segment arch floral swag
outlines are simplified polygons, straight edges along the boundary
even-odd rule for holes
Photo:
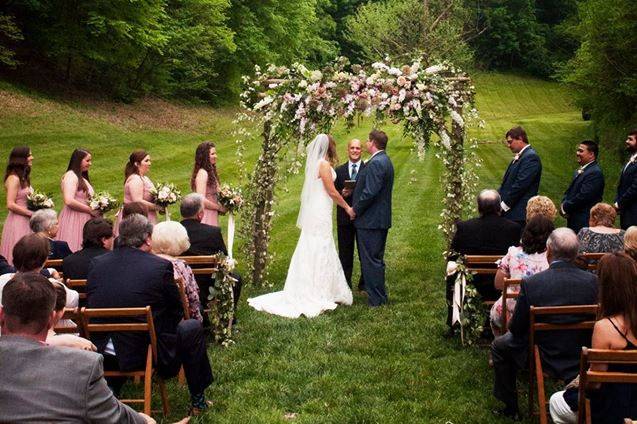
[[[341,58],[322,70],[310,70],[298,63],[287,67],[271,65],[264,71],[257,66],[253,77],[243,77],[245,89],[241,96],[242,111],[235,121],[239,157],[243,159],[244,143],[253,136],[247,128],[260,128],[262,151],[251,174],[245,197],[246,201],[242,212],[244,248],[250,260],[249,264],[251,280],[256,285],[267,285],[267,266],[273,256],[268,251],[274,208],[276,182],[280,181],[279,168],[288,173],[296,173],[301,169],[304,146],[319,132],[328,133],[337,120],[344,119],[350,128],[362,117],[373,117],[376,127],[389,119],[392,123],[402,123],[405,135],[412,138],[419,158],[424,157],[426,147],[431,144],[437,148],[437,155],[445,166],[442,183],[445,190],[444,205],[439,226],[449,247],[455,221],[461,217],[464,209],[473,203],[470,197],[477,184],[473,165],[479,165],[474,149],[475,139],[465,145],[468,124],[481,124],[473,107],[474,91],[470,78],[460,70],[447,63],[425,67],[419,58],[408,65],[396,66],[389,59],[372,64],[370,70],[357,65],[349,66],[347,58]],[[240,159],[240,164],[245,170],[245,163]],[[248,121],[253,125],[244,125]]]

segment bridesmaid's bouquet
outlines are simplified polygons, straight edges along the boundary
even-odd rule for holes
[[[244,201],[242,197],[242,194],[240,189],[231,188],[228,184],[223,184],[218,191],[217,195],[217,199],[219,203],[231,213],[238,211],[242,206]]]
[[[168,206],[178,202],[181,198],[181,192],[174,184],[170,183],[158,183],[154,188],[150,190],[154,203],[164,208]]]
[[[27,208],[32,211],[36,211],[40,209],[50,209],[54,207],[54,203],[52,199],[46,194],[37,190],[33,190],[27,197]]]
[[[89,206],[91,209],[105,213],[118,207],[118,202],[109,192],[104,191],[93,194],[89,200]]]

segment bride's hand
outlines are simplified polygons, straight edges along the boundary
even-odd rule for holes
[[[356,214],[353,208],[352,207],[348,207],[346,210],[346,212],[349,216],[351,220],[354,220],[356,216]]]

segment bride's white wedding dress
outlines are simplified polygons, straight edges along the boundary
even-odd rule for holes
[[[352,305],[352,293],[346,281],[334,242],[332,224],[333,202],[324,187],[321,179],[318,174],[318,165],[324,158],[328,141],[326,135],[320,134],[308,147],[306,174],[301,203],[301,208],[297,225],[301,227],[301,233],[289,266],[284,290],[248,299],[248,303],[257,310],[289,318],[297,318],[303,315],[309,318],[317,316],[324,311],[335,309],[338,304]],[[332,168],[332,176],[335,180],[336,174]]]

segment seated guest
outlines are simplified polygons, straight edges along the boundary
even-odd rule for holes
[[[520,225],[501,216],[501,201],[500,196],[496,190],[484,190],[477,196],[477,204],[480,217],[456,223],[456,230],[451,244],[449,260],[455,260],[458,254],[487,255],[504,255],[509,247],[519,245],[521,229]],[[495,300],[498,294],[493,285],[493,279],[485,276],[475,276],[472,282],[478,289],[483,298]],[[447,324],[451,329],[453,291],[455,276],[447,277],[446,299],[447,303]]]
[[[133,214],[139,214],[148,217],[148,207],[144,203],[140,202],[131,202],[123,205],[120,213],[117,218],[116,224],[113,231],[115,237],[113,246],[116,248],[119,247],[118,241],[118,237],[119,225],[123,219]]]
[[[503,290],[505,278],[518,279],[525,278],[545,270],[549,267],[546,256],[546,242],[554,227],[553,222],[542,215],[536,215],[529,220],[523,231],[520,246],[511,246],[499,264],[495,279],[495,288]],[[492,307],[490,314],[491,326],[494,336],[499,336],[504,332],[502,326],[502,297],[500,297]],[[515,307],[515,299],[508,298],[506,307],[508,319],[512,314]],[[519,292],[520,286],[510,286],[507,294],[514,294]]]
[[[620,229],[614,228],[614,224],[616,216],[616,211],[611,205],[604,203],[597,203],[590,211],[589,226],[581,229],[578,233],[578,237],[580,244],[580,253],[603,253],[620,251],[623,249],[624,239],[623,241],[625,231]]]
[[[52,284],[39,273],[18,273],[2,290],[4,304],[0,310],[0,326],[2,333],[0,340],[0,373],[2,380],[0,387],[0,422],[67,422],[108,423],[155,423],[153,419],[132,409],[118,401],[109,389],[103,376],[102,355],[93,352],[63,347],[50,347],[46,342],[48,331],[53,325],[56,294]]]
[[[66,292],[64,286],[58,282],[52,283],[56,294],[56,298],[52,325],[48,332],[46,339],[46,343],[51,346],[61,347],[61,346],[91,351],[96,351],[96,347],[87,339],[71,334],[56,334],[54,329],[58,323],[62,318],[64,314],[66,298]]]
[[[528,344],[530,313],[530,306],[588,305],[597,303],[597,276],[576,267],[573,262],[577,255],[579,247],[575,233],[567,228],[558,228],[552,232],[547,241],[547,259],[550,265],[549,269],[524,279],[522,283],[519,297],[509,327],[508,332],[494,340],[491,347],[495,375],[493,394],[505,404],[505,408],[497,413],[515,419],[519,418],[518,400],[516,387],[517,371],[526,366],[529,348]],[[569,381],[579,372],[579,358],[582,346],[590,343],[590,332],[574,330],[557,334],[548,331],[538,335],[536,342],[539,346],[545,370],[557,378]],[[553,317],[547,316],[545,322],[562,323],[578,322],[581,317],[575,316],[565,316]]]
[[[42,236],[49,240],[50,250],[48,259],[62,259],[71,254],[72,252],[69,247],[67,242],[60,240],[54,240],[58,232],[58,222],[57,213],[52,209],[40,209],[31,216],[29,223],[30,227],[33,232]]]
[[[64,258],[63,263],[63,273],[66,279],[86,279],[88,274],[89,266],[90,262],[93,258],[109,252],[113,247],[113,228],[111,222],[102,218],[94,218],[86,222],[83,228],[83,232],[82,249]]]
[[[0,255],[0,275],[6,274],[9,273],[15,273],[15,270],[16,271],[14,267],[10,265],[4,256]]]
[[[152,236],[152,251],[159,256],[170,261],[173,265],[175,279],[181,279],[184,284],[185,291],[188,302],[189,313],[191,318],[203,321],[198,286],[191,268],[183,260],[176,258],[190,247],[189,238],[186,230],[180,223],[173,221],[165,221],[157,224],[153,227]]]
[[[222,235],[221,228],[201,223],[204,213],[203,200],[203,196],[197,193],[192,193],[185,196],[182,200],[180,207],[180,211],[183,218],[181,223],[187,231],[190,242],[190,247],[183,255],[199,256],[204,255],[213,255],[220,252],[226,255],[228,254]],[[206,298],[212,283],[212,277],[202,276],[196,276],[202,297]],[[235,311],[239,300],[242,284],[241,275],[232,272],[231,276],[237,280],[233,287],[233,292]]]
[[[593,332],[592,349],[627,350],[637,350],[637,283],[637,266],[634,260],[624,253],[606,254],[599,262],[598,269],[600,292],[600,319],[596,322]],[[604,424],[619,423],[625,418],[637,419],[637,387],[633,384],[603,384],[600,389],[591,391],[591,408],[592,422]],[[555,393],[550,400],[550,412],[554,423],[576,423],[578,406],[578,384],[570,384],[566,390]],[[637,372],[636,366],[614,365],[593,365],[590,369],[596,371]]]
[[[633,260],[637,260],[637,226],[631,226],[625,231],[624,238],[624,252],[630,256]]]
[[[183,310],[178,289],[174,281],[174,271],[171,262],[151,253],[151,237],[153,226],[145,216],[134,214],[121,221],[119,231],[120,247],[93,259],[89,270],[87,290],[89,308],[106,308],[151,307],[158,341],[158,359],[157,368],[160,376],[166,378],[175,376],[183,364],[191,397],[192,413],[196,415],[208,406],[203,392],[212,383],[213,377],[206,349],[205,336],[201,323],[195,319],[183,320]],[[100,353],[105,353],[107,364],[112,363],[123,371],[143,369],[146,361],[147,334],[112,333],[108,334],[94,334],[92,338]]]
[[[49,240],[36,234],[28,234],[20,239],[13,249],[13,258],[14,264],[17,269],[16,274],[9,273],[0,275],[0,304],[2,304],[1,290],[8,281],[12,279],[14,275],[27,272],[41,272],[47,259],[49,252]],[[66,307],[73,308],[78,306],[79,296],[78,292],[65,287],[67,296],[66,301]],[[50,281],[56,282],[55,278]]]
[[[526,219],[527,223],[533,216],[540,215],[544,216],[554,222],[557,215],[557,210],[554,204],[551,199],[545,196],[537,195],[530,198],[527,204],[526,209]]]

